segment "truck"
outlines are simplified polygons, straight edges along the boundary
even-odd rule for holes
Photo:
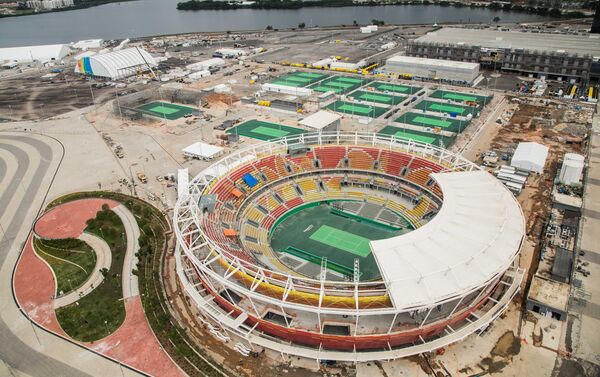
[[[147,178],[145,174],[141,172],[139,172],[138,174],[137,172],[137,177],[141,183],[147,183]]]

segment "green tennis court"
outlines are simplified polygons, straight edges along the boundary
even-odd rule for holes
[[[188,114],[192,114],[195,115],[199,114],[198,110],[194,108],[186,106],[165,102],[151,102],[140,106],[135,109],[139,111],[159,118],[170,120],[178,119]]]
[[[338,112],[353,115],[366,116],[376,118],[388,111],[388,109],[382,107],[359,104],[351,102],[343,101],[336,101],[325,108]]]
[[[349,276],[353,273],[354,260],[358,259],[360,264],[361,280],[371,280],[380,278],[380,273],[373,255],[370,250],[369,241],[388,238],[403,234],[411,230],[394,230],[374,224],[359,217],[354,218],[337,215],[331,206],[325,202],[313,202],[297,207],[284,214],[272,227],[270,233],[270,245],[284,264],[286,255],[292,255],[307,262],[303,267],[293,267],[297,272],[313,277],[318,277],[320,273],[320,265],[323,258],[327,258],[327,269]]]
[[[322,92],[333,91],[339,94],[343,94],[348,93],[370,82],[369,79],[356,78],[344,76],[332,76],[308,87],[315,91]]]
[[[408,112],[396,119],[395,122],[409,124],[424,127],[430,127],[439,128],[445,131],[454,132],[461,132],[469,125],[470,121],[468,120],[459,120],[455,118],[447,117],[441,117],[417,113],[415,112]]]
[[[273,123],[256,120],[250,120],[240,124],[226,131],[229,134],[236,134],[236,135],[248,137],[260,140],[271,140],[287,136],[297,135],[305,132],[304,130],[293,127],[286,126]]]
[[[383,92],[388,92],[406,94],[408,95],[416,93],[422,89],[422,87],[419,87],[404,85],[393,84],[385,82],[381,82],[377,81],[379,82],[374,82],[368,85],[369,88],[373,88],[378,91]]]
[[[367,257],[371,252],[369,244],[369,239],[344,231],[323,224],[317,231],[312,234],[309,238],[329,246],[335,247],[361,257]]]
[[[398,138],[406,140],[412,140],[429,144],[446,147],[450,146],[454,141],[455,137],[446,136],[438,134],[421,131],[411,130],[395,126],[386,126],[377,133],[387,135],[392,135]]]
[[[454,105],[432,101],[427,100],[423,100],[415,106],[416,109],[428,111],[433,112],[437,112],[449,114],[449,115],[454,114],[464,116],[471,114],[476,115],[477,108],[465,106],[458,105]]]
[[[408,97],[404,96],[400,96],[384,94],[376,92],[365,91],[361,90],[357,90],[349,94],[348,96],[352,97],[356,100],[361,100],[371,102],[384,104],[389,105],[397,105],[403,101]]]
[[[362,80],[354,78],[349,77],[345,77],[341,76],[343,77],[338,77],[337,80],[341,82],[345,82],[353,84],[358,84],[362,83]]]
[[[298,71],[297,76],[310,78],[311,79],[316,79],[314,78],[320,79],[326,77],[326,75],[318,73],[303,72],[299,72]]]
[[[311,87],[312,90],[325,93],[326,92],[332,91],[336,93],[337,94],[339,94],[343,92],[343,89],[339,88],[335,88],[327,86],[325,86],[317,85],[319,86]]]
[[[270,82],[273,84],[294,87],[305,87],[328,77],[328,75],[320,73],[297,72],[294,72],[281,76],[277,78],[273,81]]]
[[[484,96],[475,94],[467,93],[456,92],[441,90],[436,90],[429,96],[433,98],[446,99],[457,101],[468,102],[466,101],[476,102],[480,104],[480,105],[484,105],[490,102],[493,96]]]

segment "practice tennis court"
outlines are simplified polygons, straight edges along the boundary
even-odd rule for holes
[[[140,106],[135,109],[139,111],[159,118],[170,120],[175,120],[180,118],[188,114],[192,114],[195,115],[199,114],[198,110],[194,108],[186,106],[165,102],[151,102]]]
[[[485,96],[468,93],[455,92],[442,90],[436,90],[429,96],[432,98],[446,99],[455,101],[464,102],[475,102],[481,105],[484,105],[490,102],[493,96]]]
[[[348,93],[370,82],[370,80],[366,79],[343,76],[332,76],[313,85],[309,87],[311,89],[315,91],[322,92],[334,91],[337,94],[343,94]]]
[[[297,72],[293,72],[283,76],[279,77],[270,83],[274,84],[287,86],[294,87],[306,87],[320,80],[324,79],[328,77],[328,75],[320,73]]]
[[[402,96],[391,95],[374,92],[361,90],[358,90],[348,94],[348,97],[352,97],[352,99],[389,105],[397,105],[403,101],[408,97]]]
[[[293,268],[298,272],[315,278],[319,276],[321,263],[326,257],[328,269],[347,276],[352,276],[353,272],[354,260],[358,259],[360,263],[361,280],[370,280],[380,278],[380,273],[370,248],[369,241],[388,238],[403,234],[411,230],[393,230],[359,218],[339,216],[327,202],[315,202],[305,204],[291,210],[275,223],[270,233],[270,239],[271,247],[281,256],[290,255],[308,262],[303,267]]]
[[[423,127],[434,128],[439,128],[442,130],[452,132],[462,132],[468,125],[471,122],[467,120],[459,120],[455,118],[434,116],[412,112],[408,112],[396,119],[395,122],[409,124]]]
[[[372,88],[378,91],[383,92],[397,93],[409,95],[414,94],[420,91],[423,87],[419,87],[403,85],[393,84],[385,82],[381,82],[377,81],[372,83],[368,85],[368,88]]]
[[[433,101],[423,100],[415,106],[416,109],[428,111],[433,112],[443,113],[451,115],[456,114],[454,115],[466,116],[470,114],[476,115],[477,109],[473,107],[463,106],[459,105],[442,103]]]
[[[420,142],[437,146],[441,146],[446,147],[450,146],[454,141],[455,137],[445,136],[438,134],[407,129],[395,126],[387,126],[378,132],[379,134],[388,135],[392,135],[400,139],[408,140],[412,140]]]
[[[281,125],[274,123],[267,122],[256,120],[250,120],[240,124],[226,131],[229,134],[233,134],[253,138],[255,139],[268,141],[286,136],[291,136],[300,134],[306,132],[303,130],[298,128]]]
[[[341,101],[336,101],[325,108],[338,112],[346,114],[362,116],[377,118],[389,110],[386,108],[375,106],[359,104],[353,102]]]

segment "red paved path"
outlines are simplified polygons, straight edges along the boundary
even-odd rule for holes
[[[155,376],[185,376],[160,347],[146,319],[139,296],[128,298],[125,303],[126,311],[126,318],[124,322],[116,332],[101,340],[97,341],[92,344],[86,344],[87,347],[119,360],[126,364],[146,372]]]
[[[63,335],[65,334],[58,322],[55,315],[52,304],[54,295],[56,290],[53,273],[45,262],[36,255],[32,246],[32,236],[30,236],[27,241],[21,257],[18,262],[15,272],[13,283],[15,295],[19,304],[26,312],[31,319],[45,328]]]
[[[102,205],[106,203],[111,208],[117,207],[120,203],[107,199],[82,199],[59,205],[42,215],[36,222],[34,226],[34,232],[39,236],[43,238],[78,238],[86,227],[86,221],[95,217],[96,213],[101,210]]]
[[[140,297],[136,296],[125,300],[126,319],[116,332],[101,340],[91,343],[80,342],[82,345],[154,376],[185,376],[162,349],[155,337],[145,317]],[[16,299],[32,320],[41,326],[60,335],[66,336],[59,324],[52,306],[52,298],[56,290],[53,273],[45,262],[37,256],[32,246],[32,236],[30,236],[17,265],[13,282]],[[84,199],[63,204],[42,215],[33,228],[35,233],[46,238],[57,238],[78,237],[86,227],[86,221],[94,216],[106,202],[112,209],[120,203],[101,199]]]

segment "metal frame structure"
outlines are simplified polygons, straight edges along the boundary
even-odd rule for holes
[[[235,348],[258,350],[262,347],[286,354],[321,360],[362,361],[398,358],[436,349],[457,341],[485,327],[505,309],[519,289],[524,272],[513,266],[503,266],[489,275],[485,282],[475,287],[466,287],[435,301],[417,302],[405,307],[396,307],[390,299],[389,288],[393,282],[383,281],[362,282],[355,278],[350,281],[328,281],[324,272],[318,280],[284,273],[258,263],[250,263],[222,248],[204,231],[202,220],[205,215],[198,206],[200,198],[209,192],[220,180],[227,179],[230,172],[256,159],[277,154],[286,154],[290,146],[304,145],[309,147],[335,145],[365,146],[398,151],[431,161],[443,168],[443,172],[482,170],[477,166],[459,155],[431,145],[378,134],[337,132],[333,133],[304,134],[249,146],[226,156],[190,181],[188,195],[180,194],[173,219],[177,243],[176,258],[178,275],[185,290],[202,314],[202,318],[217,338],[227,342],[234,338],[245,343]],[[279,326],[290,334],[297,333],[297,339],[274,335],[279,329],[261,319],[267,310],[276,311],[285,319],[285,325]],[[325,323],[347,323],[351,334],[346,337],[324,334]],[[512,265],[521,245],[517,250],[510,250]],[[374,322],[384,326],[376,331]]]

